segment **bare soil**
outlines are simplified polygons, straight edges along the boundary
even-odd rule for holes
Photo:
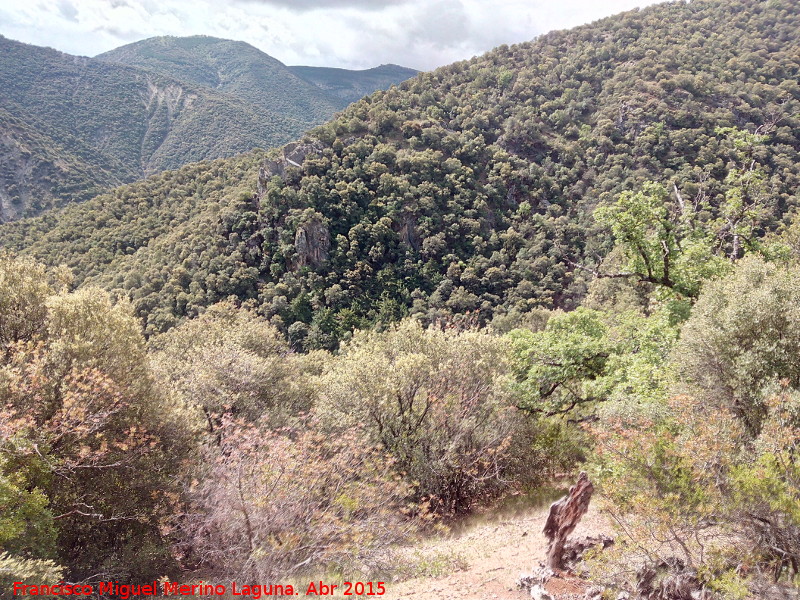
[[[530,509],[520,514],[488,520],[466,527],[458,534],[442,537],[431,538],[409,551],[422,567],[431,569],[434,573],[415,577],[387,585],[387,593],[383,598],[397,600],[517,600],[530,597],[527,592],[516,588],[516,582],[522,574],[528,574],[545,559],[547,542],[541,531],[547,518],[549,506]],[[594,506],[590,506],[589,512],[585,515],[571,537],[604,534],[610,534],[610,525]],[[567,594],[582,594],[587,584],[577,579],[552,579],[546,588],[557,597]]]

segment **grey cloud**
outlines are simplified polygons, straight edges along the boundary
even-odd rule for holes
[[[60,14],[67,20],[72,22],[77,23],[77,18],[78,10],[67,0],[61,0],[58,4],[58,9]]]
[[[119,40],[123,43],[127,43],[140,40],[150,36],[143,32],[127,30],[111,25],[98,25],[93,28],[93,32],[98,33],[105,33]]]
[[[460,45],[469,36],[471,29],[470,19],[463,5],[457,0],[442,0],[425,5],[423,9],[405,24],[404,28],[410,41],[414,43],[427,43],[438,49],[442,49]]]
[[[508,27],[500,17],[494,25],[499,31],[486,31],[491,27],[460,0],[430,0],[422,2],[416,2],[394,20],[387,22],[382,19],[372,19],[365,15],[353,15],[343,21],[347,30],[359,32],[347,57],[352,68],[363,68],[389,62],[424,70],[479,54],[493,47],[485,38],[491,36],[508,41]],[[341,56],[341,51],[331,47],[328,55]],[[533,38],[537,32],[533,32],[525,38]]]
[[[412,0],[238,0],[238,2],[243,3],[265,4],[289,9],[296,12],[304,12],[322,9],[354,8],[362,10],[379,11],[391,6],[400,6],[408,3]]]

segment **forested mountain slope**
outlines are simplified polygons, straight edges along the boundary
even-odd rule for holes
[[[575,265],[596,266],[612,244],[592,218],[594,207],[655,179],[697,206],[699,222],[714,223],[735,184],[730,175],[743,151],[736,130],[766,134],[745,151],[765,178],[764,209],[758,220],[758,234],[776,227],[797,203],[800,137],[800,10],[789,0],[702,1],[666,3],[542,37],[420,75],[398,87],[358,102],[305,139],[265,158],[256,155],[214,164],[212,171],[198,164],[118,190],[55,214],[2,227],[2,242],[51,263],[73,266],[79,283],[91,281],[129,296],[150,333],[165,329],[219,298],[231,295],[252,301],[296,342],[308,348],[332,346],[353,327],[385,322],[413,312],[433,321],[468,314],[480,323],[528,312],[538,307],[572,307],[585,295],[590,274]]]
[[[3,159],[8,163],[4,172],[6,205],[13,207],[3,212],[4,221],[28,209],[43,208],[65,198],[61,191],[69,178],[88,170],[86,189],[94,185],[130,181],[154,172],[210,157],[230,155],[270,143],[286,141],[308,126],[309,122],[300,122],[229,95],[143,70],[82,57],[77,57],[1,38],[0,43],[0,80],[6,92],[2,95],[3,129],[7,132]],[[76,172],[54,156],[74,154],[79,160]],[[50,173],[55,183],[35,175],[40,172]],[[25,204],[26,198],[38,198],[38,206]],[[25,127],[11,127],[12,119]],[[39,145],[47,150],[37,153]],[[14,159],[14,147],[20,156]]]
[[[200,36],[188,38],[153,38],[117,49],[94,59],[67,55],[51,49],[19,43],[0,36],[0,83],[5,91],[0,98],[0,222],[38,213],[53,206],[84,200],[112,187],[195,161],[230,156],[259,147],[272,147],[288,141],[328,119],[345,105],[340,98],[292,74],[282,63],[247,44]],[[375,84],[388,86],[397,81],[385,78]]]
[[[336,68],[301,66],[288,66],[291,72],[325,90],[332,96],[338,99],[343,107],[379,89],[386,89],[416,75],[419,71],[396,65],[390,64],[363,70],[352,70]]]
[[[326,120],[343,107],[337,100],[319,87],[293,74],[283,63],[246,43],[205,36],[169,37],[150,38],[120,47],[97,56],[99,60],[141,68],[184,81],[198,84],[236,97],[254,105],[304,123],[309,128]],[[358,97],[379,89],[374,87]]]

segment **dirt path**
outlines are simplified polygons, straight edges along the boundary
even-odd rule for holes
[[[395,600],[519,600],[531,597],[514,586],[521,573],[530,573],[536,565],[545,558],[546,540],[541,532],[549,508],[532,509],[518,516],[507,517],[473,526],[458,536],[430,540],[415,548],[414,552],[425,565],[426,558],[432,564],[452,562],[455,571],[442,567],[444,575],[421,577],[387,585],[386,599]],[[572,536],[595,535],[610,532],[607,523],[594,506],[588,511]]]

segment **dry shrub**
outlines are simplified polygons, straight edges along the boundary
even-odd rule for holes
[[[311,570],[374,573],[386,563],[390,547],[409,533],[410,521],[401,514],[401,501],[409,492],[392,471],[393,463],[364,441],[365,437],[357,427],[333,437],[322,435],[311,421],[302,430],[271,431],[225,417],[220,431],[220,443],[206,448],[207,471],[200,482],[195,482],[191,494],[196,511],[186,522],[187,541],[201,568],[215,575],[243,582],[261,583]]]
[[[633,589],[638,570],[646,566],[681,563],[696,573],[700,582],[725,598],[746,597],[748,586],[770,580],[796,586],[800,564],[800,467],[796,458],[800,452],[800,394],[785,389],[764,401],[767,410],[759,437],[751,441],[735,411],[719,409],[691,396],[675,396],[667,402],[667,417],[608,421],[595,428],[597,443],[596,464],[601,496],[619,531],[616,545],[602,557],[603,577]]]
[[[537,433],[535,426],[511,404],[506,384],[508,347],[503,339],[481,331],[460,331],[452,329],[424,328],[414,320],[407,320],[383,332],[359,331],[330,363],[320,380],[320,402],[317,408],[327,431],[334,435],[360,423],[372,442],[378,444],[397,461],[397,467],[415,489],[411,499],[439,514],[448,515],[465,512],[477,503],[490,500],[537,477],[533,448]]]

